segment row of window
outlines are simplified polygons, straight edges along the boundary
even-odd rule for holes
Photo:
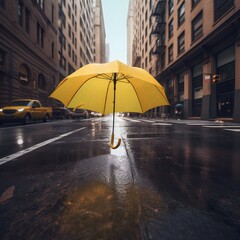
[[[203,17],[202,10],[193,20],[191,24],[192,39],[192,43],[193,42],[200,38],[203,34],[203,24],[202,15]],[[177,43],[178,45],[178,55],[182,54],[185,50],[185,31],[184,31],[179,35]],[[173,60],[173,43],[168,49],[168,61],[170,64]]]
[[[22,0],[18,0],[18,23],[21,27],[25,29],[25,30],[28,34],[32,33],[30,31],[31,13],[28,7],[24,6],[24,5]],[[45,31],[44,29],[38,21],[37,20],[36,31],[36,38],[38,46],[39,46],[42,48],[44,48],[45,36]],[[42,0],[38,0],[36,1],[37,3],[43,11],[44,9],[44,1]],[[54,42],[52,42],[51,47],[51,57],[53,60],[54,56]],[[53,10],[53,6],[52,4],[52,8]],[[3,0],[0,0],[1,1]]]
[[[174,10],[174,0],[169,0],[168,3],[168,13],[169,17],[171,16]],[[192,9],[196,6],[199,1],[200,3],[200,0],[191,0]],[[178,12],[180,12],[186,7],[182,6],[186,4],[184,3],[182,3],[178,10]],[[178,1],[179,3],[179,0]]]
[[[23,85],[28,85],[30,82],[31,76],[31,72],[29,67],[25,64],[21,64],[19,68],[19,74],[18,78],[19,82]],[[38,89],[46,90],[46,88],[47,82],[45,77],[44,74],[40,73],[41,74],[38,74],[37,80],[36,80],[33,81],[34,87],[34,89],[40,88]],[[6,53],[2,50],[0,48],[0,81],[2,81],[4,77],[5,67],[5,63]]]
[[[216,21],[224,15],[230,8],[234,6],[234,0],[214,0],[214,21]],[[178,24],[181,25],[181,21],[182,23],[184,21],[185,3],[185,2],[183,2],[178,9]],[[169,0],[168,3],[168,14],[170,18],[174,10],[174,0]],[[191,5],[192,9],[201,1],[199,0],[191,0]],[[178,1],[179,3],[179,0]]]

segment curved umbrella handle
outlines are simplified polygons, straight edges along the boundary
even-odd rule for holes
[[[113,149],[117,149],[120,145],[121,143],[121,139],[119,138],[117,143],[114,147],[114,133],[112,133],[111,137],[111,141],[109,146]]]

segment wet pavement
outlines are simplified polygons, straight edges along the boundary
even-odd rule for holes
[[[0,127],[0,239],[192,239],[240,239],[240,131],[240,124],[199,121],[155,120],[122,118],[116,119],[115,138],[122,137],[122,144],[117,150],[110,150],[109,145],[111,130],[111,117],[78,121],[67,120],[21,126]]]

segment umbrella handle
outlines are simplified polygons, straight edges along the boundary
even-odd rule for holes
[[[112,133],[111,137],[111,141],[109,146],[113,149],[117,149],[120,145],[121,143],[121,139],[119,138],[117,143],[114,147],[114,133]]]

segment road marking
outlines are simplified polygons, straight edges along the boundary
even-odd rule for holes
[[[209,128],[238,128],[239,130],[240,126],[231,126],[221,125],[223,126],[215,125],[206,125],[208,126],[204,126],[202,127]]]
[[[44,146],[60,139],[69,135],[85,129],[87,127],[83,127],[83,128],[78,129],[61,135],[57,137],[47,140],[38,144],[34,145],[33,146],[20,151],[13,154],[7,156],[0,159],[0,165],[1,165],[12,160],[32,151],[33,151]]]
[[[173,124],[169,123],[154,123],[151,125],[156,125],[169,126]]]
[[[132,122],[141,122],[141,121],[127,118],[126,120]]]
[[[232,129],[226,128],[228,129],[224,129],[224,130],[236,132],[240,132],[240,129]]]
[[[154,120],[149,120],[141,119],[142,122],[152,123],[156,121]]]

